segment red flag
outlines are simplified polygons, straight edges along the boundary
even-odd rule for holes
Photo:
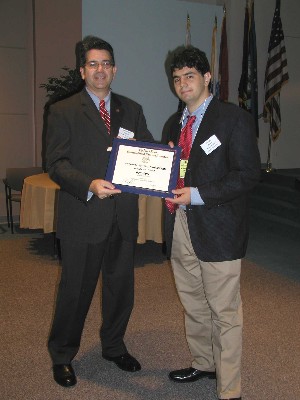
[[[225,5],[223,11],[224,11],[222,24],[221,39],[220,47],[219,64],[219,99],[223,101],[228,101],[228,83],[229,79],[228,64],[228,50],[227,41],[226,18],[226,10]]]
[[[215,95],[217,97],[219,97],[219,76],[218,67],[217,46],[216,47],[217,40],[217,17],[215,17],[214,25],[212,34],[212,38],[211,59],[211,66],[210,64],[211,70],[211,93]]]
[[[189,14],[187,14],[186,31],[186,36],[185,45],[186,47],[191,45],[191,36],[190,27],[191,27]]]

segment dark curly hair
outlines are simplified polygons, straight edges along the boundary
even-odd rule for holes
[[[194,67],[197,71],[203,75],[208,72],[210,72],[210,66],[205,53],[197,48],[192,46],[187,47],[182,49],[175,53],[170,67],[172,75],[175,69],[181,69],[185,67],[193,68]]]

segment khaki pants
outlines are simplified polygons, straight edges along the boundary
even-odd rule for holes
[[[220,399],[241,397],[241,364],[242,342],[242,306],[240,294],[240,284],[241,260],[218,262],[203,262],[197,258],[192,246],[188,229],[186,215],[183,210],[178,209],[176,215],[173,239],[171,261],[176,285],[180,299],[185,310],[185,324],[187,341],[193,358],[192,367],[205,371],[216,371],[217,379],[217,392]]]

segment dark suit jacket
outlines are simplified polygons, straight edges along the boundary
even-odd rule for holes
[[[113,138],[117,136],[121,127],[133,132],[136,140],[153,141],[152,135],[148,130],[141,106],[128,98],[112,93],[111,98],[111,134],[109,135],[102,119],[95,105],[85,89],[79,93],[50,107],[48,119],[46,158],[47,169],[51,178],[60,185],[61,189],[59,195],[57,231],[57,238],[67,238],[90,243],[96,243],[105,239],[110,229],[113,219],[117,218],[121,232],[124,238],[130,240],[136,240],[138,232],[138,195],[123,193],[117,195],[112,199],[108,198],[101,200],[95,196],[87,202],[88,189],[92,180],[98,178],[105,179],[106,170],[110,154],[107,150],[112,144]]]
[[[220,102],[217,98],[213,98],[206,111],[192,147],[185,177],[185,187],[197,187],[205,205],[201,206],[188,205],[186,210],[189,230],[193,247],[198,258],[204,261],[218,262],[236,259],[244,257],[247,248],[249,226],[248,221],[248,194],[260,180],[260,170],[261,166],[253,118],[249,113],[232,104]],[[217,135],[221,145],[207,155],[200,145],[213,135]],[[171,125],[170,134],[166,141],[171,140],[177,145],[179,139],[180,129],[179,119],[175,116]],[[174,218],[166,211],[166,239],[169,250],[173,227]]]

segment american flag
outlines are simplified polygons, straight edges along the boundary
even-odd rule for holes
[[[263,116],[266,122],[270,122],[270,132],[273,142],[277,139],[281,131],[280,93],[283,84],[287,83],[289,79],[287,68],[286,50],[284,40],[284,36],[282,28],[282,24],[280,14],[280,0],[276,0],[276,6],[273,19],[271,33],[268,50],[268,58],[265,75],[265,100]]]

